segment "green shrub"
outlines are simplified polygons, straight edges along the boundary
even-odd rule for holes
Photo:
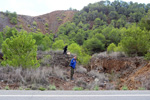
[[[117,52],[123,52],[123,48],[120,42],[117,47],[114,48],[114,51]]]
[[[49,26],[48,23],[45,23],[45,26],[48,27]]]
[[[64,50],[63,49],[65,45],[63,40],[59,40],[55,41],[52,45],[52,49],[54,50],[58,50],[56,49],[60,50]]]
[[[94,88],[94,90],[99,90],[99,86],[98,88],[97,84]]]
[[[25,90],[32,90],[30,88],[26,88]]]
[[[4,54],[4,61],[2,61],[2,63],[5,67],[6,64],[9,64],[11,66],[18,67],[22,66],[24,68],[38,67],[39,65],[39,64],[36,58],[37,54],[37,46],[35,44],[35,40],[31,37],[33,36],[29,34],[25,31],[22,31],[16,35],[14,35],[10,38],[8,38],[3,42],[2,47],[2,51]]]
[[[150,60],[150,53],[149,51],[147,54],[146,53],[144,58],[147,60]]]
[[[8,11],[7,12],[6,10],[5,15],[9,17],[9,20],[11,24],[17,24],[17,13],[15,12],[12,13]]]
[[[42,30],[38,29],[36,30],[39,32]]]
[[[81,87],[74,87],[73,90],[78,91],[80,91],[84,89]]]
[[[149,39],[150,41],[149,32],[146,30],[142,30],[138,27],[134,25],[135,26],[131,26],[133,27],[127,29],[125,32],[125,33],[122,38],[121,43],[123,49],[125,53],[129,55],[130,56],[135,55],[140,56],[144,56],[146,54],[150,47],[150,43]]]
[[[59,18],[58,21],[62,21],[63,20]]]
[[[11,28],[7,26],[3,29],[2,35],[3,33],[3,40],[7,40],[5,39],[9,38],[14,35],[17,35],[18,32],[16,28],[14,27]]]
[[[49,28],[45,28],[45,30],[49,30]]]
[[[33,28],[36,29],[35,25]]]
[[[1,31],[0,33],[0,49],[2,46],[3,40],[3,36]]]
[[[23,88],[21,87],[19,87],[19,90],[23,90]]]
[[[52,44],[52,42],[48,36],[48,35],[44,37],[41,45],[40,46],[42,45],[42,50],[44,51],[50,49],[50,47]]]
[[[112,43],[108,46],[107,51],[109,53],[114,52],[116,47],[117,46],[113,43]]]
[[[15,25],[15,28],[19,28],[19,26],[17,25]]]
[[[37,26],[37,24],[34,20],[32,24],[35,26]]]
[[[5,86],[5,90],[10,90],[9,86]]]
[[[30,25],[27,26],[30,27]]]
[[[43,91],[47,90],[45,88],[41,87],[40,86],[39,90]]]
[[[50,33],[53,33],[52,29],[51,31],[50,29]]]
[[[23,29],[22,23],[19,27],[21,29]]]
[[[31,29],[32,32],[33,30],[33,28],[29,28]]]
[[[96,38],[92,38],[87,40],[86,40],[83,45],[84,48],[88,54],[92,54],[103,51],[104,49],[104,45],[101,41]]]
[[[72,43],[72,44],[68,46],[68,50],[72,53],[76,54],[78,57],[77,57],[80,63],[84,65],[88,64],[89,60],[90,60],[91,56],[87,54],[83,51],[82,47],[80,46],[76,43]]]
[[[49,90],[56,90],[56,86],[54,85],[50,85],[49,88]]]
[[[89,62],[91,58],[91,56],[85,53],[82,53],[82,55],[78,56],[78,60],[80,61],[80,64],[85,65],[87,65]]]
[[[10,21],[11,24],[17,24],[17,18],[13,17],[12,17]]]
[[[128,90],[128,88],[125,84],[122,88],[122,90]]]
[[[147,90],[145,88],[141,87],[139,87],[138,90]]]

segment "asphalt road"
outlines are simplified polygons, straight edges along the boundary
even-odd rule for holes
[[[13,90],[9,91],[5,90],[0,90],[0,100],[150,100],[150,91],[21,91]]]

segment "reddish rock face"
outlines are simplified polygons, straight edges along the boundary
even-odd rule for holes
[[[97,54],[97,55],[92,57],[90,62],[88,66],[89,69],[92,70],[96,70],[100,72],[100,73],[102,72],[114,75],[118,74],[118,76],[116,80],[118,80],[118,89],[120,89],[125,85],[131,90],[140,89],[138,88],[142,87],[146,89],[150,89],[150,65],[149,61],[145,61],[143,58],[135,57],[120,57],[102,56]]]

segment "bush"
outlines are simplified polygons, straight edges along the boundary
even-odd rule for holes
[[[19,90],[23,90],[23,88],[21,87],[19,87]]]
[[[50,85],[49,88],[49,90],[56,90],[56,89],[55,85]]]
[[[128,87],[124,85],[122,88],[122,90],[128,90]]]
[[[54,50],[58,49],[59,50],[63,50],[63,49],[65,45],[63,40],[58,40],[53,43],[52,48]]]
[[[45,36],[43,39],[44,39],[42,43],[43,47],[42,50],[44,51],[50,49],[50,47],[52,43],[53,42],[49,39],[50,38]]]
[[[97,84],[94,88],[94,90],[99,90],[99,86],[98,88]]]
[[[141,87],[139,87],[138,90],[147,90],[145,88]]]
[[[21,29],[23,29],[22,23],[19,27]]]
[[[30,88],[26,88],[25,90],[32,90]]]
[[[84,52],[83,51],[82,47],[80,46],[76,43],[72,43],[72,44],[68,46],[68,50],[72,53],[75,53],[78,57],[77,58],[81,64],[85,65],[88,64],[88,63],[90,59],[92,57]]]
[[[149,32],[146,30],[142,30],[138,27],[136,27],[135,25],[131,27],[132,28],[127,29],[125,33],[122,38],[121,43],[123,49],[125,53],[126,53],[130,56],[135,55],[142,56],[146,54],[150,47],[150,43],[149,39],[150,41]]]
[[[39,32],[42,30],[38,29],[36,30]]]
[[[5,38],[10,38],[12,36],[17,34],[18,33],[17,29],[13,27],[14,28],[11,28],[7,26],[3,29],[2,35],[3,33],[3,40],[7,39]]]
[[[40,86],[39,90],[43,91],[47,90],[45,88],[41,87]]]
[[[112,43],[108,46],[107,51],[109,53],[114,52],[116,47],[117,46],[113,43]]]
[[[78,55],[82,55],[82,48],[76,43],[72,43],[72,44],[68,46],[68,50],[72,53],[74,53]]]
[[[30,27],[30,25],[27,26]]]
[[[45,26],[48,27],[49,26],[48,23],[45,23]]]
[[[26,31],[22,31],[16,35],[14,35],[10,38],[8,38],[3,42],[2,46],[2,50],[4,54],[4,61],[2,61],[3,66],[4,65],[8,64],[15,67],[19,67],[22,66],[23,68],[34,67],[38,67],[39,65],[39,64],[36,58],[37,54],[37,46],[35,44],[35,40],[31,37],[33,36],[29,34],[28,35]]]
[[[84,49],[88,51],[87,52],[90,54],[93,54],[97,52],[100,52],[104,50],[104,45],[101,41],[96,38],[93,38],[86,40],[83,45]]]
[[[8,11],[7,10],[5,14],[7,14],[5,15],[9,17],[9,19],[10,23],[15,24],[17,24],[17,13],[15,12],[12,13]]]
[[[0,33],[0,49],[1,49],[3,41],[3,36],[1,31]]]
[[[36,26],[37,26],[37,24],[34,20],[33,22],[33,25]]]
[[[73,90],[78,91],[80,91],[84,89],[81,87],[74,87]]]
[[[17,18],[13,17],[12,19],[11,17],[10,23],[13,24],[17,24]]]
[[[146,55],[145,53],[145,58],[146,60],[150,60],[150,53],[149,51]]]
[[[5,90],[10,90],[9,86],[5,86]]]
[[[45,28],[45,30],[49,30],[49,28]]]

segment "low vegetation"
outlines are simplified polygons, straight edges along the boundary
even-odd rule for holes
[[[7,12],[6,10],[5,15],[9,17],[9,20],[11,24],[17,24],[17,13],[15,12],[12,13],[8,11]]]
[[[68,52],[77,56],[77,60],[78,64],[82,64],[84,66],[88,65],[91,58],[95,54],[106,51],[108,52],[100,56],[106,56],[110,57],[113,56],[118,57],[122,56],[137,57],[145,57],[146,60],[150,60],[150,22],[150,4],[141,4],[130,2],[129,3],[122,1],[116,0],[112,2],[105,0],[107,1],[102,1],[86,6],[75,14],[73,20],[65,23],[60,26],[55,34],[50,30],[48,23],[45,23],[45,29],[47,32],[50,31],[50,34],[44,34],[40,32],[40,28],[39,30],[36,21],[31,22],[32,26],[28,24],[28,28],[33,32],[28,32],[22,29],[24,24],[18,25],[16,12],[12,13],[7,11],[1,16],[2,18],[6,16],[8,17],[11,24],[15,24],[15,27],[10,27],[6,26],[0,33],[0,50],[4,55],[4,60],[0,62],[0,72],[0,77],[4,80],[8,82],[12,80],[15,82],[19,82],[19,84],[27,85],[31,86],[26,86],[26,90],[32,89],[34,83],[38,90],[44,91],[48,86],[48,90],[56,90],[56,85],[49,85],[49,76],[55,76],[55,78],[60,79],[66,81],[67,77],[64,75],[64,71],[59,67],[52,63],[51,63],[55,58],[49,54],[52,51],[62,51],[67,44],[68,46]],[[114,86],[111,87],[112,83],[106,84],[104,82],[115,81],[115,76],[113,72],[110,76],[103,73],[99,73],[98,71],[94,70],[87,72],[87,69],[81,66],[79,71],[78,69],[76,72],[83,75],[84,74],[88,75],[89,77],[93,77],[96,81],[92,82],[88,86],[82,79],[77,82],[82,84],[79,84],[72,90],[83,90],[87,88],[94,90],[100,90],[99,86],[104,87],[107,89],[114,89]],[[36,52],[43,52],[44,55],[39,59]],[[128,86],[124,86],[120,89],[124,90],[128,90]],[[60,23],[62,20],[61,18],[57,17],[56,21]],[[64,66],[69,66],[68,61]],[[10,89],[6,85],[5,89]],[[66,15],[61,15],[64,17]],[[147,84],[144,88],[148,86]]]

